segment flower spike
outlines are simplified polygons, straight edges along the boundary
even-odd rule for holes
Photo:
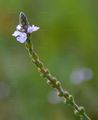
[[[31,35],[31,33],[38,30],[40,28],[34,25],[30,26],[28,20],[26,16],[23,12],[20,12],[19,17],[19,25],[17,25],[15,32],[11,35],[17,38],[16,39],[16,40],[21,43],[22,43],[26,42],[28,34]]]

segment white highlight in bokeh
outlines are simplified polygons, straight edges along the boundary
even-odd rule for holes
[[[61,102],[62,101],[62,97],[61,99],[57,94],[57,92],[58,91],[54,90],[50,92],[48,96],[48,100],[50,104],[57,104]]]
[[[10,91],[10,87],[8,86],[9,85],[3,82],[0,82],[0,100],[3,99],[5,99],[9,97]]]
[[[70,75],[70,81],[75,84],[79,84],[85,81],[91,80],[93,77],[93,73],[92,69],[84,67],[80,67],[82,68],[77,68],[72,71]]]

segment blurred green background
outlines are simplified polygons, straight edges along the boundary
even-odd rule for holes
[[[21,11],[25,12],[29,19],[30,23],[35,25],[40,26],[40,30],[32,34],[32,39],[35,49],[45,64],[49,69],[62,83],[64,88],[74,95],[76,102],[80,105],[85,106],[87,112],[90,117],[94,120],[98,120],[98,1],[96,0],[23,0],[0,0],[0,120],[79,120],[73,113],[72,109],[68,105],[64,105],[61,99],[57,97],[55,91],[45,83],[47,81],[40,77],[38,71],[37,73],[36,67],[32,64],[28,54],[23,44],[18,43],[14,37],[12,37],[12,34],[15,30],[16,25],[18,25],[18,16]]]

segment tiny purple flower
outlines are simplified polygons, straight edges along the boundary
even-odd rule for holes
[[[20,41],[18,42],[22,43],[26,42],[27,38],[27,34],[26,33],[22,33],[22,31],[18,37],[17,35],[17,39],[16,37],[17,41]]]
[[[27,39],[27,34],[25,32],[21,32],[17,30],[11,35],[15,37],[16,37],[17,41],[21,42],[19,43],[24,43]]]
[[[40,28],[34,25],[31,26],[29,26],[27,30],[28,33],[31,33],[38,30]]]

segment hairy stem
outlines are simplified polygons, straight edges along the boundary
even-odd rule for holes
[[[26,48],[28,51],[32,61],[36,66],[38,70],[43,77],[47,79],[47,83],[53,87],[53,88],[57,89],[58,93],[57,91],[58,96],[63,97],[65,102],[68,104],[70,104],[70,105],[73,109],[75,114],[79,116],[80,118],[80,120],[91,120],[87,115],[83,107],[77,105],[75,101],[74,100],[73,96],[63,89],[61,84],[60,81],[56,80],[58,79],[52,75],[47,68],[45,68],[43,63],[40,61],[39,57],[35,51],[34,50],[32,46],[31,39],[30,41],[30,37],[28,34],[28,38],[26,44]]]

